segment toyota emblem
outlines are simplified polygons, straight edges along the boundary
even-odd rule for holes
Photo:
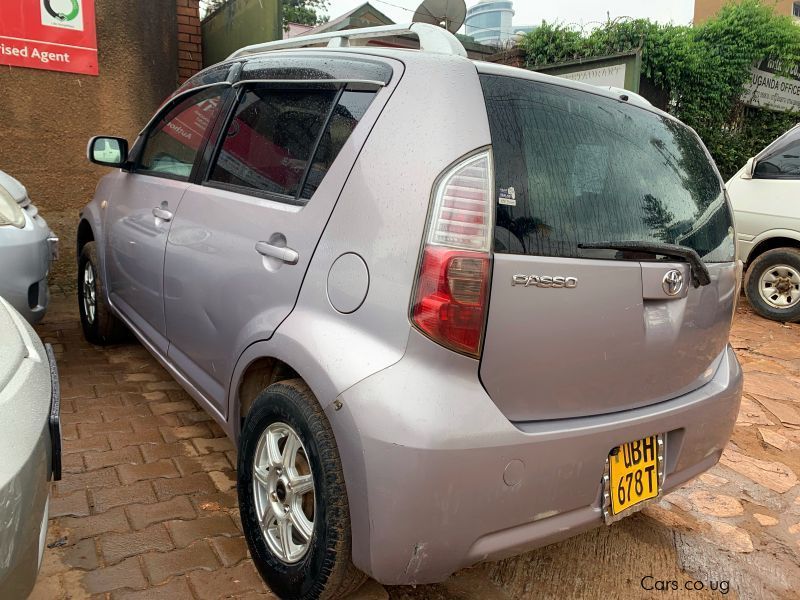
[[[665,274],[662,281],[662,287],[665,293],[669,296],[676,296],[682,291],[683,285],[683,275],[679,270],[673,269]]]

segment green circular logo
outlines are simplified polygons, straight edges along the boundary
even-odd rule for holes
[[[53,17],[61,21],[66,22],[74,20],[80,14],[80,7],[79,0],[70,0],[71,6],[70,11],[65,13],[57,11],[52,7],[52,0],[43,0],[45,10]]]

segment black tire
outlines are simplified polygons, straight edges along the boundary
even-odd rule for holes
[[[785,265],[794,269],[796,273],[800,273],[800,251],[792,248],[777,248],[763,253],[753,260],[747,270],[744,287],[746,295],[750,304],[759,315],[768,319],[783,322],[792,322],[800,320],[800,302],[789,307],[783,309],[772,306],[762,298],[759,292],[759,282],[763,274],[779,265]],[[795,291],[800,297],[800,288]]]
[[[341,463],[331,426],[312,392],[301,379],[292,379],[271,385],[261,392],[248,413],[240,436],[238,459],[238,493],[240,513],[245,536],[255,565],[275,595],[283,599],[330,600],[343,597],[358,589],[367,577],[352,565],[349,506]],[[314,483],[313,531],[306,554],[295,563],[284,562],[269,547],[262,532],[254,495],[253,466],[259,440],[268,427],[276,423],[288,424],[296,433],[302,443]]]
[[[82,328],[85,339],[94,345],[107,345],[124,341],[128,335],[127,329],[124,325],[113,313],[105,300],[106,292],[103,278],[98,266],[96,243],[92,241],[85,244],[81,251],[78,262],[77,297]],[[86,292],[84,284],[84,277],[86,272],[91,267],[93,279],[95,310],[93,319],[87,315],[84,300]]]

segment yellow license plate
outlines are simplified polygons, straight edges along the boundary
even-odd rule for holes
[[[659,472],[657,436],[651,436],[640,440],[632,441],[613,449],[609,455],[609,492],[611,496],[611,513],[616,515],[646,500],[657,497],[659,489]]]

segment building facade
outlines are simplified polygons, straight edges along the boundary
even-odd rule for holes
[[[468,10],[465,22],[466,30],[466,35],[471,37],[477,42],[489,45],[503,45],[509,43],[514,35],[513,20],[514,13],[512,0],[483,0]]]
[[[731,0],[695,0],[693,24],[699,24],[715,16],[720,9]],[[773,5],[776,14],[789,16],[793,16],[800,25],[800,0],[773,0],[767,5]]]

